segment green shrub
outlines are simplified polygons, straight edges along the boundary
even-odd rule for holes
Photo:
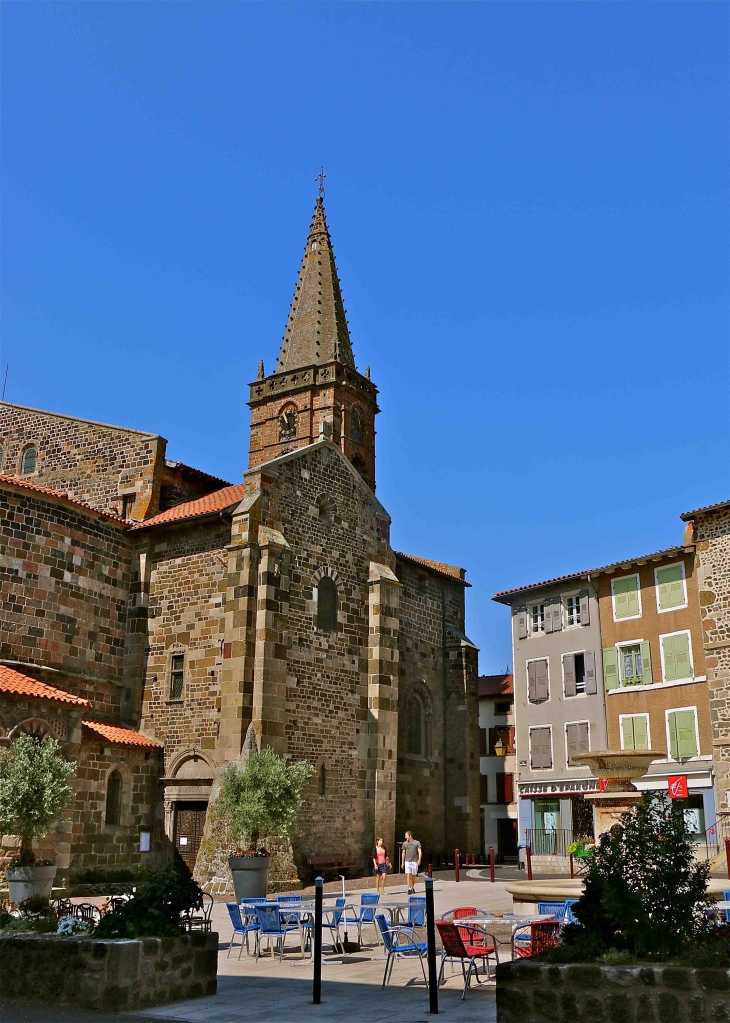
[[[140,865],[135,868],[120,868],[108,870],[97,868],[91,868],[71,877],[71,884],[104,884],[130,882],[146,882],[150,875],[150,867]]]
[[[581,925],[565,927],[563,943],[581,959],[597,958],[606,953],[627,951],[640,958],[665,958],[682,953],[693,939],[707,931],[706,921],[708,864],[694,862],[691,833],[685,823],[682,809],[674,805],[666,795],[646,792],[634,811],[627,812],[602,838],[589,865],[584,894],[573,909]]]
[[[202,890],[192,877],[188,868],[177,852],[174,858],[165,866],[151,873],[148,881],[134,896],[118,908],[104,915],[95,929],[94,936],[100,938],[124,938],[176,936],[181,933],[179,923],[181,914],[203,907]]]

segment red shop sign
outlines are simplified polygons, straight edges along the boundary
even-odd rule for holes
[[[598,778],[598,788],[599,792],[604,792],[607,788],[609,784],[609,779],[602,779]]]
[[[671,799],[684,799],[688,798],[687,776],[668,776],[668,791]]]

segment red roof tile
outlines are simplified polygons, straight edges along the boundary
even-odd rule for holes
[[[412,562],[423,566],[442,575],[444,575],[463,583],[468,586],[469,584],[465,582],[465,578],[466,570],[462,568],[445,563],[406,554],[402,552],[394,552],[397,556]]]
[[[478,676],[478,693],[479,697],[492,697],[509,696],[513,695],[513,675],[510,673],[506,674]]]
[[[89,720],[83,720],[84,727],[114,744],[145,747],[162,748],[162,744],[130,728]]]
[[[88,504],[70,497],[67,493],[39,485],[29,480],[19,478],[5,474],[0,474],[0,484],[7,484],[48,496],[60,499],[72,505],[94,513],[104,518],[126,526],[126,521],[115,514],[103,511]]]
[[[136,530],[152,526],[205,516],[220,511],[238,504],[244,497],[246,484],[238,484],[221,489],[203,497],[180,504],[141,522],[133,524],[130,528]]]
[[[8,666],[0,665],[0,692],[51,700],[87,708],[91,708],[92,704],[87,700],[73,695],[30,677]]]

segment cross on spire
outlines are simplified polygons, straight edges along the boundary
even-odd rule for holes
[[[321,167],[320,171],[315,180],[318,184],[318,194],[321,199],[323,199],[325,194],[324,179],[325,181],[326,175],[324,172],[323,167]]]

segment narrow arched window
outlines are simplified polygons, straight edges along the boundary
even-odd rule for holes
[[[320,798],[324,798],[326,794],[326,769],[324,765],[321,765],[319,773],[319,794]]]
[[[357,408],[352,410],[351,419],[351,438],[353,443],[361,444],[363,439],[363,426],[361,414]]]
[[[423,710],[420,700],[415,696],[410,698],[407,711],[407,745],[408,753],[419,756],[423,754],[424,738],[424,733]]]
[[[36,447],[29,447],[24,451],[22,462],[22,474],[25,475],[31,474],[36,471],[37,451]]]
[[[117,770],[113,770],[109,776],[107,784],[107,788],[105,822],[108,825],[119,825],[121,813],[122,781],[121,775]]]
[[[0,444],[0,470],[2,470],[3,454],[3,446],[4,445]]]
[[[317,593],[317,630],[332,632],[337,631],[337,621],[338,601],[337,588],[333,580],[329,576],[325,576],[319,581]]]

